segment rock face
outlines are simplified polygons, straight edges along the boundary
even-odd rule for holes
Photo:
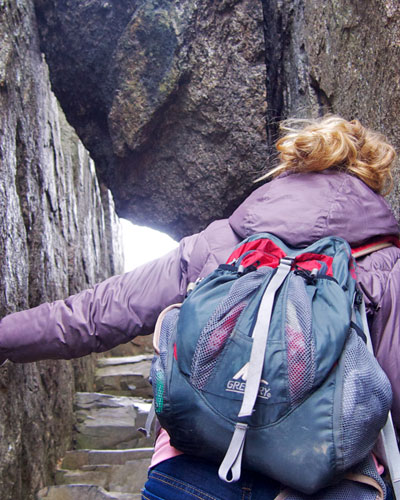
[[[209,0],[123,0],[119,3],[100,0],[35,0],[42,39],[42,47],[49,62],[54,87],[71,121],[94,157],[101,177],[114,192],[118,212],[131,220],[163,229],[177,237],[200,229],[211,220],[228,214],[253,187],[252,181],[261,170],[268,168],[273,160],[269,153],[276,137],[277,121],[288,116],[318,115],[329,110],[349,118],[357,116],[367,125],[385,133],[396,147],[400,146],[398,121],[399,93],[400,8],[394,0],[347,1],[336,0],[326,5],[316,0],[227,0],[216,2]],[[399,217],[398,187],[390,198]]]
[[[277,116],[316,116],[328,112],[338,113],[348,119],[358,118],[364,124],[385,134],[400,152],[400,128],[398,119],[400,108],[400,3],[393,0],[357,0],[353,2],[340,0],[324,3],[314,0],[263,0],[265,22],[268,82],[267,91],[270,118]],[[399,221],[400,218],[400,172],[398,166],[395,175],[395,188],[389,199]],[[271,119],[270,136],[274,135],[274,125]]]
[[[67,123],[50,88],[47,67],[40,53],[36,24],[32,1],[0,1],[0,165],[0,256],[1,315],[75,293],[121,270],[122,259],[118,248],[119,228],[109,192],[98,184],[93,163],[74,131]],[[70,444],[73,421],[72,406],[75,389],[90,390],[94,381],[94,364],[90,357],[76,362],[44,362],[21,365],[6,364],[0,370],[0,486],[2,500],[31,499],[35,490],[49,482],[57,459]]]
[[[54,87],[68,116],[94,157],[101,176],[113,190],[119,214],[139,223],[155,226],[177,237],[198,230],[213,219],[227,214],[252,187],[252,182],[266,163],[265,118],[265,74],[262,5],[252,0],[197,1],[193,0],[143,0],[114,2],[92,1],[36,0],[42,38],[42,47],[50,64]],[[75,85],[81,74],[85,85]],[[112,36],[107,36],[111,26],[114,31]]]

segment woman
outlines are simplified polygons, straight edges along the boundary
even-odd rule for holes
[[[200,233],[183,239],[177,249],[164,257],[121,276],[116,276],[70,298],[7,316],[0,323],[0,360],[24,362],[47,358],[70,358],[107,350],[136,336],[150,333],[161,310],[170,304],[182,301],[188,284],[209,273],[226,260],[235,245],[249,235],[260,232],[271,232],[291,246],[302,247],[325,236],[337,235],[356,246],[378,235],[396,235],[400,232],[397,222],[381,194],[386,194],[390,190],[392,182],[390,171],[395,155],[393,148],[378,134],[366,129],[356,120],[350,122],[335,116],[329,116],[321,119],[302,123],[302,128],[285,128],[286,133],[277,143],[280,161],[279,166],[267,175],[274,179],[254,191],[228,219],[215,221]],[[281,487],[272,480],[247,472],[238,483],[224,483],[218,479],[217,465],[182,454],[170,446],[167,434],[163,430],[158,437],[148,481],[143,491],[143,499],[259,499],[275,498]],[[400,370],[397,359],[400,331],[399,308],[396,295],[400,292],[400,250],[393,246],[368,255],[359,263],[358,282],[365,293],[372,335],[378,359],[390,378],[394,392],[393,414],[396,425],[400,427],[400,388],[396,386]]]

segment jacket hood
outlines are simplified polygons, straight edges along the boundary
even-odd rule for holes
[[[374,236],[399,233],[399,226],[388,204],[383,197],[372,191],[363,181],[346,173],[332,172],[318,173],[284,174],[255,190],[235,211],[229,219],[231,227],[240,237],[244,238],[259,232],[271,232],[291,246],[303,247],[321,238],[328,236],[340,236],[353,245],[358,244]]]

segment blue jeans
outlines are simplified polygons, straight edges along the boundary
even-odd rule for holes
[[[281,486],[276,482],[258,474],[242,471],[242,478],[236,483],[227,483],[219,479],[218,474],[219,466],[198,458],[186,455],[179,455],[157,465],[150,470],[148,479],[142,491],[142,500],[264,500],[273,500],[278,494]]]

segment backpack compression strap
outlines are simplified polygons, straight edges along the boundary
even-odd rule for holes
[[[257,397],[264,364],[265,353],[275,295],[283,283],[290,272],[293,260],[289,258],[283,258],[267,287],[262,298],[258,312],[255,326],[252,334],[253,342],[250,357],[248,373],[242,404],[239,412],[238,417],[247,417],[252,415],[253,410]],[[248,424],[239,422],[235,425],[235,430],[228,449],[218,471],[220,479],[226,482],[233,482],[239,480],[241,473],[241,463]]]

